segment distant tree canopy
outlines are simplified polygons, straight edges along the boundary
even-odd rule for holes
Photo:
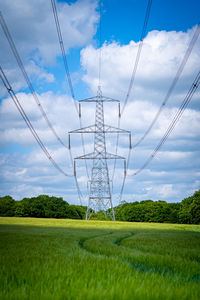
[[[145,200],[145,201],[129,203],[125,203],[115,208],[115,211],[116,219],[119,220],[135,222],[157,222],[161,223],[165,222],[172,223],[178,223],[178,213],[180,205],[179,203],[168,203],[164,201],[157,201],[155,202],[151,200]]]
[[[15,214],[15,201],[12,197],[8,196],[3,196],[5,197],[0,197],[0,216],[14,216]]]
[[[45,195],[39,195],[41,196],[30,198],[25,198],[20,201],[16,201],[9,196],[1,197],[0,200],[0,216],[8,216],[27,217],[50,218],[61,218],[82,219],[86,218],[85,217],[87,207],[75,205],[70,205],[60,197],[52,197]]]
[[[200,190],[199,190],[195,192],[193,196],[183,199],[181,203],[180,204],[180,209],[178,215],[180,222],[180,223],[193,224],[200,224]]]
[[[114,208],[115,212],[116,220],[134,222],[148,222],[171,223],[200,224],[200,190],[195,192],[193,196],[184,199],[179,203],[168,203],[162,200],[157,201],[147,200],[139,202],[126,203],[124,200],[121,204]],[[60,218],[81,219],[85,219],[87,206],[70,205],[60,197],[52,197],[45,195],[39,195],[41,196],[30,198],[25,198],[20,201],[15,201],[12,197],[8,196],[0,197],[0,216],[34,217],[47,218]],[[99,212],[92,215],[92,219],[104,220],[108,219],[103,212]]]
[[[179,203],[168,203],[164,201],[158,201],[146,200],[139,202],[125,203],[123,202],[120,206],[115,207],[115,211],[116,219],[119,220],[135,222],[144,222],[175,223],[196,224],[200,224],[200,190],[195,192],[193,196],[184,199]]]

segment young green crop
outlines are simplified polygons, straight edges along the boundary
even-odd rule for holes
[[[113,222],[45,219],[17,218],[0,218],[0,299],[92,299],[114,299],[200,299],[200,225],[184,225]]]

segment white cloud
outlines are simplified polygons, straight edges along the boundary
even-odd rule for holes
[[[25,54],[30,55],[32,51],[36,51],[35,56],[39,55],[42,60],[51,61],[60,51],[58,45],[58,41],[54,19],[50,1],[40,0],[27,1],[25,0],[17,0],[12,3],[8,0],[1,2],[1,10],[13,37],[19,47]],[[96,30],[96,24],[98,20],[98,15],[96,11],[97,5],[97,1],[81,0],[71,4],[65,3],[57,3],[58,13],[64,41],[66,49],[73,47],[85,45],[93,36]]]
[[[54,75],[48,72],[44,69],[38,66],[34,61],[30,61],[30,63],[26,69],[27,73],[32,74],[32,77],[35,77],[38,81],[42,82],[42,80],[46,80],[45,81],[50,83],[54,81],[55,80]]]
[[[67,132],[76,127],[78,127],[78,121],[76,115],[76,113],[70,98],[66,96],[55,95],[51,92],[37,95],[44,109],[47,114],[48,118],[54,127],[58,134],[65,142],[67,145]],[[1,143],[10,142],[17,142],[25,144],[36,144],[31,134],[24,121],[21,117],[11,98],[3,99],[0,109],[0,113],[2,121],[1,126]],[[33,95],[22,93],[16,94],[18,99],[36,130],[39,136],[40,136],[44,143],[58,143],[55,137],[48,127],[47,124],[43,118],[39,109],[32,96]]]
[[[36,186],[25,184],[20,184],[11,189],[11,194],[14,199],[21,200],[19,197],[19,195],[23,195],[23,198],[28,197],[32,197],[37,196],[41,194],[44,194],[44,190],[42,186]]]
[[[52,8],[51,7],[51,1],[41,0],[31,0],[33,1],[20,0],[12,1],[6,0],[1,2],[0,9],[22,60],[29,75],[37,76],[47,82],[52,82],[54,78],[53,74],[46,71],[44,66],[55,65],[57,57],[61,55]],[[95,33],[99,16],[96,10],[98,4],[96,0],[80,0],[70,4],[62,2],[57,3],[57,7],[63,39],[66,51],[73,47],[82,47],[92,40]],[[5,36],[0,27],[0,63],[5,71],[14,88],[19,88],[24,87],[24,82],[21,77],[20,71],[16,67],[17,65]]]
[[[140,99],[148,99],[154,102],[163,98],[161,91],[166,92],[172,79],[175,75],[192,37],[194,33],[195,27],[193,29],[186,32],[177,32],[173,31],[169,32],[163,31],[150,31],[144,41],[138,68],[133,92],[130,98],[135,100]],[[105,43],[102,47],[102,82],[103,92],[114,97],[125,97],[133,68],[134,63],[139,44],[132,41],[127,45],[121,45],[115,42],[111,43]],[[81,51],[81,59],[82,67],[86,72],[83,78],[85,82],[89,85],[92,91],[96,92],[98,80],[98,65],[93,62],[98,60],[99,49],[95,49],[93,46],[89,46]],[[200,41],[198,40],[189,59],[184,71],[182,80],[191,76],[195,76],[198,70],[197,63],[199,56]],[[186,85],[183,89],[183,90],[188,89]]]
[[[178,192],[176,191],[178,190],[173,189],[173,185],[171,184],[164,184],[156,188],[154,186],[154,190],[157,190],[157,194],[163,199],[169,198],[170,197],[174,197],[172,196],[176,197]]]

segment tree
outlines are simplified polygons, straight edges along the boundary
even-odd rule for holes
[[[179,223],[179,218],[178,216],[180,208],[180,203],[168,203],[168,216],[166,222],[173,223]]]
[[[190,224],[200,224],[200,190],[199,190],[195,192],[193,196],[188,197],[182,200],[180,210],[178,215],[180,224],[181,223]]]
[[[44,211],[44,216],[48,218],[66,218],[66,215],[69,204],[65,201],[64,201],[62,197],[56,197],[52,196],[52,197],[45,195],[41,195],[37,197],[43,205]]]
[[[200,190],[198,191],[196,191],[193,196],[193,200],[190,206],[191,223],[194,224],[200,224]]]
[[[182,200],[180,210],[178,215],[179,219],[179,221],[180,223],[189,224],[191,223],[190,206],[192,203],[193,199],[192,195],[191,197],[186,198]]]
[[[75,206],[76,205],[69,205],[66,212],[66,218],[73,219],[81,219],[80,215],[79,215]]]
[[[147,200],[140,201],[142,202],[125,203],[116,207],[115,208],[116,219],[119,220],[125,221],[144,222],[159,222],[161,223],[166,222],[170,222],[174,223],[178,222],[178,213],[180,206],[180,204],[173,203],[173,206],[172,204],[162,200],[157,201]]]
[[[16,201],[15,206],[15,216],[18,217],[28,217],[29,215],[29,213],[24,204],[24,202],[20,201]]]
[[[85,219],[86,216],[87,206],[75,205],[74,205],[78,214],[80,218],[81,219]]]
[[[14,216],[15,212],[15,200],[10,196],[3,196],[5,197],[0,197],[0,216]]]

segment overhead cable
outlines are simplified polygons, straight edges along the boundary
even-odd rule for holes
[[[67,60],[66,53],[63,41],[61,29],[58,16],[57,11],[55,0],[51,0],[51,2],[54,18],[56,26],[57,33],[60,46],[63,60],[65,71],[67,76],[68,82],[70,89],[71,94],[75,108],[79,118],[80,127],[81,129],[82,125],[81,115],[79,112],[77,105],[77,100],[76,102],[74,91],[70,74]],[[81,139],[82,143],[83,153],[85,156],[85,146],[84,141],[83,134],[81,134]],[[85,164],[87,176],[89,179],[89,174],[86,160],[85,159]]]
[[[156,155],[159,150],[165,142],[173,130],[177,123],[181,117],[190,101],[191,101],[192,97],[196,91],[199,86],[200,82],[200,72],[199,72],[196,77],[189,90],[183,101],[180,106],[176,114],[170,124],[165,133],[156,147],[152,153],[145,162],[140,169],[139,169],[132,175],[127,175],[130,177],[138,175],[139,173],[143,171]],[[127,176],[124,176],[122,185],[119,198],[120,201],[118,202],[120,203],[122,199],[122,194],[123,194],[126,177]],[[127,170],[128,168],[129,162],[127,165]]]
[[[42,106],[34,89],[26,72],[21,59],[15,45],[4,19],[2,14],[0,11],[0,22],[5,35],[10,45],[12,51],[17,61],[18,65],[21,70],[27,84],[39,108],[49,127],[59,142],[66,148],[68,148],[67,147],[58,135],[49,120]],[[69,175],[64,172],[56,163],[45,148],[42,142],[40,144],[40,139],[36,138],[38,137],[30,127],[29,128],[37,141],[42,149],[45,153],[45,154],[56,168],[60,171],[63,175],[72,177],[75,175]],[[13,90],[10,90],[10,92],[8,91],[12,98],[14,102],[18,109],[19,110],[20,110],[20,106],[18,105],[17,107],[17,101],[14,101],[15,99]],[[80,201],[81,204],[81,194],[80,189],[78,185],[77,179],[75,177],[75,181]],[[19,114],[23,114],[22,109]],[[72,89],[72,97],[73,95],[73,87]],[[26,122],[27,121],[28,123],[28,120],[24,121]],[[67,66],[66,62],[65,65]],[[28,126],[31,124],[27,125]]]
[[[2,14],[0,11],[0,23],[2,27],[4,33],[7,39],[12,51],[14,56],[15,56],[16,60],[26,82],[36,103],[42,114],[48,126],[56,138],[60,143],[60,144],[66,148],[68,148],[67,147],[58,135],[55,130],[48,118],[42,106],[31,82],[25,69],[21,59],[17,50],[14,42],[9,31]]]
[[[145,162],[140,169],[138,169],[135,173],[131,175],[126,175],[129,177],[135,176],[142,172],[153,159],[155,157],[159,150],[165,142],[175,127],[185,110],[190,101],[191,101],[192,97],[196,91],[200,84],[200,71],[199,71],[189,90],[179,108],[170,124],[165,133],[156,147],[152,153]],[[126,178],[124,175],[123,182],[120,194],[120,203],[121,201],[123,192]],[[127,170],[128,168],[128,163],[127,165]]]
[[[173,80],[171,85],[165,98],[152,122],[147,130],[137,143],[133,146],[131,150],[136,148],[145,138],[151,130],[154,125],[156,122],[162,110],[165,106],[170,97],[180,76],[186,64],[194,46],[199,36],[200,32],[200,23],[198,23],[197,27],[191,40],[189,44],[185,54],[178,69],[174,79]],[[155,155],[156,154],[152,153],[153,156],[150,156],[148,159],[138,171],[131,176],[133,176],[137,175],[139,173],[148,165]],[[121,190],[120,195],[120,199],[122,198],[126,177],[127,176],[124,176]],[[127,165],[127,170],[128,168],[128,163]],[[129,159],[130,161],[130,156]]]
[[[120,120],[126,106],[132,89],[134,82],[138,66],[141,53],[143,45],[143,41],[146,33],[149,17],[152,3],[152,0],[148,0],[145,17],[142,29],[142,31],[139,44],[138,49],[136,56],[135,62],[134,64],[130,82],[129,85],[127,94],[125,99],[124,104],[118,118],[118,126],[120,129]],[[119,134],[117,134],[116,147],[115,153],[117,156],[119,141]],[[115,173],[116,167],[116,161],[115,159],[114,164],[112,176],[112,180],[114,180]],[[129,156],[130,158],[130,155]]]
[[[140,57],[143,45],[144,38],[146,34],[146,31],[149,18],[152,2],[152,0],[149,0],[148,3],[146,11],[145,18],[143,26],[140,40],[137,53],[136,58],[133,69],[129,85],[127,94],[125,99],[124,104],[121,111],[121,117],[124,111],[130,96],[130,95],[133,85],[135,78],[135,77],[137,70]]]
[[[136,148],[145,138],[149,133],[159,117],[162,111],[169,99],[176,85],[186,64],[194,46],[199,36],[200,32],[200,24],[198,24],[196,29],[190,42],[184,56],[178,69],[174,78],[166,95],[159,109],[150,125],[144,134],[139,140],[133,147],[134,148]]]
[[[134,176],[140,173],[150,162],[156,155],[159,150],[163,144],[164,144],[168,137],[171,133],[179,120],[181,117],[187,106],[191,100],[191,99],[198,87],[200,83],[200,72],[199,72],[194,81],[188,92],[183,101],[172,121],[169,126],[162,138],[152,153],[140,169],[136,171],[133,175],[129,175],[132,176]]]
[[[64,171],[58,165],[52,157],[43,143],[35,130],[31,122],[25,112],[17,97],[10,84],[4,72],[0,66],[0,77],[4,85],[12,99],[18,110],[25,122],[27,126],[31,132],[35,139],[38,144],[46,156],[57,170],[62,174],[67,177],[73,177],[73,175],[68,174]]]
[[[81,206],[82,204],[83,195],[82,195],[80,187],[78,182],[77,177],[74,171],[74,178],[77,191],[80,204]],[[69,149],[69,153],[72,166],[73,168],[74,166],[73,158],[71,148],[71,147],[67,149]]]
[[[65,69],[65,70],[67,77],[70,90],[72,98],[73,98],[74,103],[77,113],[78,114],[79,114],[77,104],[75,98],[72,82],[70,74],[67,60],[62,35],[59,21],[56,7],[55,0],[51,0],[52,8],[55,21],[58,37],[59,42],[61,50],[63,61]]]
[[[100,11],[100,15],[99,19],[100,17],[99,23],[100,21],[99,28],[99,81],[98,85],[100,89],[101,86],[101,70],[102,54],[102,47],[101,49],[102,43],[102,15],[101,0],[99,3]]]

